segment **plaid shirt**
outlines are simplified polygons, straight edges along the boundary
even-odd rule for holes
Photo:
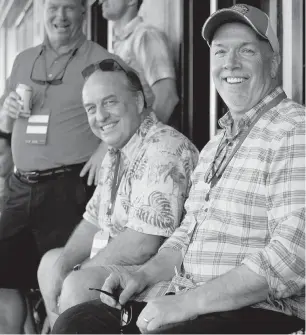
[[[257,105],[246,113],[239,123],[237,133],[231,136],[231,128],[233,121],[229,112],[219,122],[224,131],[213,138],[202,150],[198,164],[192,176],[192,186],[185,206],[187,213],[181,225],[161,248],[171,248],[182,251],[183,257],[182,267],[171,283],[160,283],[147,292],[148,298],[171,291],[191,289],[223,274],[244,263],[258,275],[265,277],[269,285],[269,295],[266,301],[256,304],[252,307],[269,309],[304,318],[304,291],[305,265],[304,261],[305,227],[305,109],[287,98],[263,115],[255,125],[230,162],[216,186],[211,190],[209,200],[205,199],[210,186],[204,182],[204,176],[210,173],[211,163],[222,138],[226,143],[217,160],[217,167],[224,155],[228,157],[238,141],[242,131],[249,126],[259,109],[281,93],[282,89],[278,87]]]

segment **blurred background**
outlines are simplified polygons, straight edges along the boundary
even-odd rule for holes
[[[175,58],[177,74],[177,82],[180,98],[180,103],[174,114],[174,124],[201,149],[209,139],[218,130],[217,121],[227,110],[215,90],[209,75],[209,49],[201,37],[201,27],[208,16],[217,9],[230,6],[237,3],[244,3],[261,8],[270,16],[281,45],[282,65],[280,76],[280,80],[288,96],[298,102],[305,105],[305,0],[246,0],[242,1],[225,0],[143,0],[140,11],[145,20],[158,27],[165,32],[168,37]],[[43,0],[0,0],[0,96],[3,92],[16,55],[24,49],[41,43],[44,37],[43,16]],[[88,0],[87,20],[84,29],[89,39],[94,40],[111,51],[112,26],[103,19],[101,13],[101,6],[98,1]]]

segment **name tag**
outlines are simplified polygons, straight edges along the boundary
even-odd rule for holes
[[[93,258],[101,249],[105,248],[108,243],[109,239],[109,232],[104,231],[100,231],[96,233],[94,237],[92,246],[91,251],[90,258]]]
[[[28,118],[28,123],[26,131],[26,135],[25,142],[28,144],[36,144],[45,145],[47,141],[47,136],[49,124],[50,115],[50,111],[46,109],[43,111],[41,111],[45,114],[37,115],[33,115]]]

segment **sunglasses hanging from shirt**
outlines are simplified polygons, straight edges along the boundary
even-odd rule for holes
[[[44,44],[41,50],[35,59],[31,71],[30,78],[32,82],[38,85],[44,86],[43,97],[40,106],[39,114],[31,115],[28,120],[28,125],[27,125],[25,142],[28,144],[38,144],[45,145],[47,141],[47,136],[49,124],[51,109],[44,106],[46,98],[47,91],[51,85],[56,86],[61,85],[68,66],[76,54],[80,46],[83,41],[80,41],[70,54],[69,58],[62,68],[54,75],[52,80],[48,80],[47,71],[46,48]],[[33,78],[33,74],[35,66],[39,57],[43,57],[44,70],[45,74],[45,80]],[[60,75],[61,73],[61,78],[56,78]]]

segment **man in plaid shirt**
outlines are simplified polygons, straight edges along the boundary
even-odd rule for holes
[[[218,121],[223,131],[209,142],[202,151],[198,165],[193,174],[189,197],[185,204],[186,214],[180,226],[162,246],[157,255],[132,274],[125,271],[110,274],[102,289],[113,294],[121,290],[120,298],[114,299],[102,293],[101,300],[77,306],[62,315],[53,329],[53,333],[116,333],[120,331],[120,313],[117,309],[123,308],[127,318],[121,318],[121,328],[122,332],[143,333],[289,333],[298,330],[304,326],[305,280],[304,250],[305,246],[305,108],[287,98],[277,82],[277,74],[280,61],[278,40],[271,27],[268,16],[257,8],[240,4],[230,8],[217,11],[204,24],[202,34],[210,46],[213,78],[217,89],[230,111]],[[132,302],[131,307],[124,307],[128,300],[144,300],[148,302]]]

